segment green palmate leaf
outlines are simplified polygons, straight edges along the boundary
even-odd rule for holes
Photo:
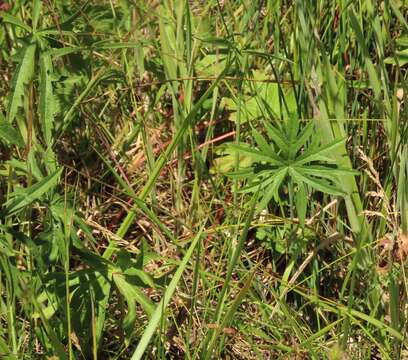
[[[311,137],[314,130],[314,126],[312,122],[309,122],[303,129],[297,137],[296,142],[292,145],[293,149],[294,154],[295,153],[300,150],[302,146],[305,146],[306,142]]]
[[[50,147],[52,140],[52,133],[54,121],[54,115],[56,111],[56,100],[53,93],[52,80],[52,76],[53,68],[51,58],[49,52],[44,52],[41,54],[40,63],[41,74],[40,81],[40,97],[39,114],[46,144]]]
[[[3,215],[8,216],[20,210],[34,201],[39,199],[47,192],[58,183],[61,174],[64,168],[61,168],[54,173],[46,177],[42,180],[34,185],[28,188],[24,189],[23,193],[19,193],[9,204],[4,211]]]
[[[13,127],[10,123],[6,121],[0,111],[0,138],[6,141],[11,144],[16,145],[20,147],[24,147],[25,146],[24,141],[19,131]]]
[[[303,173],[308,174],[306,175],[311,175],[336,179],[340,175],[357,175],[361,174],[357,171],[345,168],[334,167],[327,165],[328,166],[320,165],[308,165],[306,166],[302,166],[301,168]],[[296,166],[293,167],[296,168]]]
[[[232,173],[227,173],[226,175],[232,178],[239,179],[247,179],[252,180],[249,185],[239,190],[240,193],[245,193],[258,190],[258,188],[263,189],[269,185],[274,179],[274,176],[278,174],[282,169],[286,169],[288,167],[284,166],[285,167],[267,167],[264,169],[259,170],[255,167],[248,168],[252,173],[243,173],[239,171]]]
[[[268,144],[265,138],[255,129],[253,129],[252,132],[252,134],[257,144],[263,153],[267,154],[271,154],[273,157],[273,150],[270,145],[271,144]]]
[[[322,179],[316,179],[303,173],[301,169],[297,168],[290,168],[289,171],[290,175],[299,183],[305,183],[312,187],[313,188],[324,193],[335,195],[346,195],[344,192],[332,186]]]
[[[344,144],[344,139],[338,139],[340,140],[335,140],[326,145],[319,147],[310,149],[309,151],[306,151],[300,156],[296,159],[295,165],[299,166],[313,161],[323,161],[332,162],[331,158],[330,158],[325,155],[329,154],[340,145]]]
[[[7,120],[11,123],[14,119],[17,113],[19,107],[23,106],[24,89],[26,84],[31,80],[33,74],[35,57],[36,48],[36,44],[30,44],[25,47],[22,52],[22,56],[18,67],[14,75],[12,82],[12,92],[8,99],[8,103]]]
[[[278,157],[280,156],[270,154],[266,154],[258,150],[248,147],[244,145],[238,145],[233,143],[229,143],[231,144],[226,145],[228,150],[234,150],[245,155],[249,155],[254,160],[252,161],[264,162],[271,163],[269,164],[283,165],[282,159]]]
[[[255,176],[254,168],[252,167],[246,167],[248,168],[244,168],[235,172],[225,172],[225,175],[229,177],[238,179],[243,178],[250,178],[254,176]]]
[[[289,152],[289,148],[288,141],[284,133],[283,133],[278,129],[274,127],[270,124],[269,123],[265,122],[265,127],[266,127],[269,138],[277,145],[280,150],[286,154]]]
[[[260,202],[257,207],[258,211],[262,210],[266,207],[273,197],[277,198],[278,196],[278,192],[281,185],[288,173],[288,168],[286,167],[282,169],[273,177],[273,180],[271,184],[267,189],[265,194]]]
[[[308,186],[316,190],[333,195],[347,195],[334,185],[340,175],[357,175],[357,172],[332,165],[334,161],[330,156],[333,150],[344,143],[344,139],[335,140],[327,145],[320,145],[320,140],[313,137],[315,126],[310,122],[300,129],[300,123],[297,118],[291,117],[282,125],[282,129],[266,123],[267,134],[278,150],[279,155],[275,154],[275,150],[257,130],[253,129],[252,134],[259,149],[253,148],[245,144],[227,144],[226,148],[233,152],[250,157],[252,161],[234,172],[225,174],[231,178],[247,180],[247,185],[237,191],[241,193],[255,192],[260,188],[262,198],[257,209],[259,211],[266,207],[273,198],[278,199],[279,189],[286,178],[290,177],[289,186],[293,194],[297,185],[299,190],[294,201],[298,203],[307,197],[306,191]],[[298,206],[300,220],[303,225],[306,211],[303,206]],[[303,154],[299,153],[303,149]]]

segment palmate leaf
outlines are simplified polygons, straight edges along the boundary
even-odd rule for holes
[[[241,154],[241,153],[249,156],[256,162],[266,162],[271,164],[280,165],[284,165],[283,159],[282,159],[277,155],[270,154],[268,153],[264,153],[256,149],[252,148],[249,147],[245,145],[240,145],[231,143],[226,145],[227,149],[230,150],[234,150]]]
[[[305,145],[307,141],[311,136],[314,130],[314,126],[312,122],[309,122],[302,130],[297,137],[296,141],[293,145],[293,150],[294,154],[295,154]]]
[[[239,193],[247,193],[256,192],[258,189],[263,190],[269,186],[269,184],[273,182],[275,178],[276,173],[270,173],[270,176],[266,178],[258,178],[258,180],[245,187],[241,189],[239,189]]]
[[[269,137],[277,146],[284,154],[288,154],[289,150],[289,147],[288,140],[285,134],[278,129],[274,127],[270,124],[266,122],[265,125]]]
[[[255,129],[251,130],[258,149],[245,144],[228,144],[227,149],[252,158],[252,163],[231,173],[226,173],[230,178],[248,180],[247,186],[237,190],[241,193],[249,193],[261,190],[262,198],[256,211],[259,211],[266,207],[273,198],[278,199],[279,189],[286,178],[290,178],[291,186],[297,185],[301,194],[296,194],[296,202],[302,201],[307,198],[306,192],[308,187],[321,192],[333,195],[346,196],[345,192],[339,189],[336,185],[341,175],[358,175],[359,173],[349,169],[339,168],[333,164],[334,160],[329,156],[335,148],[344,144],[344,139],[339,139],[322,146],[318,136],[314,132],[315,126],[311,121],[301,129],[299,119],[291,118],[284,123],[283,127],[279,128],[267,123],[265,125],[269,139],[275,144],[277,150]],[[304,219],[306,209],[301,205],[299,215]]]
[[[21,59],[12,81],[12,91],[9,97],[8,102],[7,120],[11,123],[14,119],[17,113],[19,107],[23,106],[24,89],[26,84],[31,80],[33,74],[35,58],[36,46],[35,44],[29,44],[23,49]]]
[[[257,211],[260,211],[264,209],[272,199],[273,197],[277,198],[278,196],[278,192],[281,185],[288,173],[288,168],[286,167],[280,170],[273,178],[273,180],[271,184],[267,189],[265,194],[260,202],[257,207]]]
[[[305,183],[317,190],[327,194],[344,196],[345,194],[344,192],[329,184],[325,180],[321,179],[314,178],[310,176],[303,173],[300,169],[290,168],[289,171],[290,175],[294,178],[297,183]]]
[[[327,165],[326,166],[322,165],[309,165],[305,166],[300,166],[301,172],[307,175],[323,177],[334,180],[338,178],[338,176],[345,175],[359,175],[359,172],[357,171],[345,168],[334,167]],[[295,169],[298,169],[298,167],[294,166]]]
[[[257,144],[263,153],[266,154],[273,156],[274,156],[273,150],[271,146],[266,140],[256,129],[252,129],[252,134]]]
[[[330,162],[334,161],[329,157],[325,156],[330,154],[336,148],[344,143],[344,139],[339,139],[333,141],[326,145],[310,149],[304,152],[303,154],[296,158],[296,161],[294,165],[298,166],[304,164],[315,161],[321,161]]]

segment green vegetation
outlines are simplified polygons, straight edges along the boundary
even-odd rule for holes
[[[36,0],[0,1],[0,303],[0,359],[8,359],[348,359],[408,359],[408,291],[408,98],[408,5],[402,0],[367,1],[292,0],[236,1]]]

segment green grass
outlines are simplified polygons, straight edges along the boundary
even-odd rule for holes
[[[408,279],[408,124],[407,120],[408,8],[404,1],[186,1],[116,1],[0,1],[0,269],[0,358],[9,359],[232,359],[407,359]]]

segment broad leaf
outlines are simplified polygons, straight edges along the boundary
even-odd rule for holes
[[[113,273],[113,279],[117,287],[120,292],[125,298],[128,305],[128,312],[124,319],[124,327],[129,336],[130,335],[136,318],[136,303],[140,304],[145,312],[151,317],[155,309],[153,302],[135,285],[129,283],[123,275],[119,273]]]
[[[7,118],[8,122],[12,122],[17,114],[18,108],[23,106],[23,101],[25,85],[31,80],[33,74],[35,57],[36,46],[35,44],[31,44],[26,46],[23,50],[22,57],[19,65],[16,71],[12,81],[12,92],[8,100],[8,105]]]
[[[20,147],[24,147],[25,146],[24,141],[19,131],[13,127],[10,123],[6,121],[0,111],[0,138],[6,141],[11,144],[16,145]]]

